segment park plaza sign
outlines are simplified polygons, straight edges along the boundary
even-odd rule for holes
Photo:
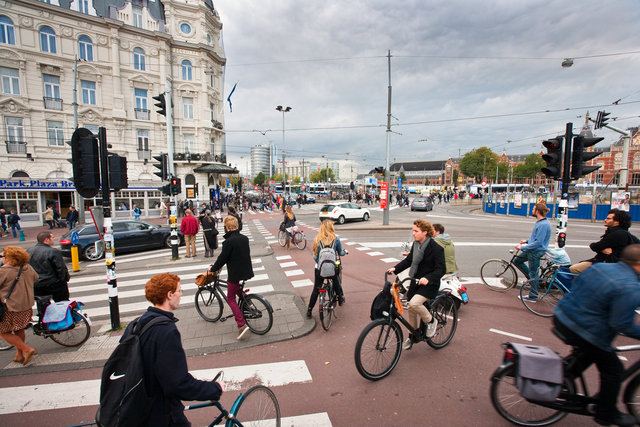
[[[0,179],[0,190],[4,189],[9,190],[24,190],[47,189],[67,189],[74,190],[75,188],[74,183],[69,180],[51,180],[29,179],[20,179],[16,180]]]

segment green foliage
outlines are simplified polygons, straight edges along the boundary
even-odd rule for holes
[[[405,173],[403,172],[402,171],[399,175],[399,177],[402,181],[402,183],[406,183],[407,179]]]
[[[266,181],[266,177],[263,172],[259,172],[253,180],[253,184],[255,185],[262,186]]]
[[[452,178],[454,186],[457,185],[459,177],[459,174],[458,169],[454,169],[453,171]]]
[[[462,173],[467,176],[472,177],[477,181],[481,181],[483,178],[495,176],[495,171],[499,156],[487,147],[481,147],[470,152],[466,153],[464,157],[460,160],[459,167]]]
[[[332,181],[336,178],[331,168],[324,168],[319,171],[315,171],[310,174],[309,178],[311,182],[316,183],[321,182]]]
[[[547,165],[539,154],[534,153],[527,156],[524,163],[517,165],[514,171],[514,179],[534,178],[541,173],[541,169]]]

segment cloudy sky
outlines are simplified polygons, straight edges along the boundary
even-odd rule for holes
[[[636,0],[580,0],[425,1],[411,0],[213,0],[222,20],[226,59],[225,100],[236,81],[238,86],[231,99],[233,111],[225,104],[228,157],[244,171],[251,145],[271,142],[281,148],[283,114],[275,110],[276,105],[290,106],[293,110],[285,115],[285,151],[291,160],[322,161],[321,155],[351,165],[361,173],[385,163],[388,78],[387,51],[391,51],[392,129],[390,136],[390,161],[439,160],[460,155],[484,145],[498,153],[523,154],[540,151],[542,140],[563,133],[568,121],[580,130],[587,110],[594,118],[598,110],[605,110],[618,120],[611,123],[623,129],[640,124],[640,3]],[[595,132],[607,139],[599,144],[613,143],[620,135],[605,129]],[[562,68],[562,59],[575,58],[573,67]]]

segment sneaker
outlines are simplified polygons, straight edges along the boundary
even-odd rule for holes
[[[339,296],[338,300],[339,306],[342,306],[345,302],[345,298],[342,294],[341,296]]]
[[[411,338],[408,338],[403,342],[402,347],[404,350],[409,350],[411,349],[413,345],[413,340],[412,342]]]
[[[240,329],[239,327],[239,333],[237,337],[237,340],[239,340],[243,338],[250,329],[249,329],[247,325],[243,325]]]
[[[306,315],[306,317],[310,319],[311,317],[312,319],[312,309],[308,309]]]
[[[528,302],[532,303],[536,303],[537,301],[537,297],[526,296],[522,298],[522,300]]]
[[[425,337],[430,338],[434,336],[438,325],[438,323],[434,316],[431,322],[427,323]]]

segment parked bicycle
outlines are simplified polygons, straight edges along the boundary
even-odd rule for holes
[[[226,292],[227,282],[216,276],[213,282],[199,287],[195,295],[195,303],[198,314],[205,320],[209,322],[225,321],[233,316],[233,314],[222,317]],[[271,328],[273,324],[273,310],[270,304],[262,295],[256,294],[250,294],[250,289],[244,289],[240,296],[239,307],[250,330],[259,335],[266,334]],[[246,281],[242,281],[239,286],[244,287]]]
[[[577,275],[569,272],[569,270],[558,265],[551,265],[545,276],[538,279],[532,279],[524,282],[520,290],[520,298],[526,308],[531,312],[539,316],[548,318],[553,316],[553,309],[564,296],[566,294],[570,292],[570,287],[573,280]],[[534,280],[538,283],[538,295],[535,301],[524,297],[528,297]]]
[[[509,253],[513,255],[509,261],[502,259],[491,259],[487,260],[482,264],[480,272],[483,283],[492,290],[500,292],[505,292],[515,286],[518,279],[517,268],[528,281],[530,278],[527,273],[513,262],[519,255],[520,251],[515,249],[510,249]],[[551,277],[550,268],[554,265],[550,258],[546,255],[541,259],[540,270],[540,278]]]
[[[319,316],[322,326],[325,331],[328,331],[335,316],[334,310],[337,305],[339,305],[339,298],[334,288],[332,278],[324,278],[322,286],[319,290],[319,300],[318,304]],[[338,253],[336,263],[336,274],[341,284],[342,284],[342,265],[340,257]]]
[[[291,243],[295,245],[298,249],[304,250],[306,247],[306,238],[302,229],[300,229],[296,226],[294,226],[291,235]],[[282,230],[279,230],[278,237],[279,244],[284,247],[286,244],[287,237],[286,235],[286,231]]]
[[[414,329],[402,315],[403,311],[403,303],[400,295],[407,292],[401,284],[412,278],[408,277],[399,282],[397,277],[394,283],[390,285],[393,297],[388,310],[383,313],[383,317],[375,320],[368,324],[361,333],[356,343],[355,350],[355,362],[358,372],[365,378],[371,380],[379,380],[390,374],[397,364],[402,350],[403,334],[399,323],[405,326],[414,337],[419,337],[419,341],[424,341],[434,349],[441,349],[450,343],[457,328],[458,314],[457,307],[452,296],[447,292],[441,292],[432,300],[425,302],[425,305],[438,322],[436,333],[429,339],[424,334],[425,326],[422,320],[418,329]],[[385,288],[387,288],[387,279],[388,273],[385,272]]]
[[[506,342],[502,363],[492,376],[490,394],[493,406],[500,415],[512,423],[523,426],[543,426],[552,424],[564,418],[568,413],[572,413],[589,416],[594,416],[598,397],[590,394],[583,373],[587,367],[582,361],[582,353],[574,346],[569,355],[563,358],[563,383],[556,399],[552,401],[543,401],[523,398],[520,394],[517,381],[519,359],[518,355],[510,345]],[[628,410],[636,419],[640,419],[640,361],[637,361],[623,372],[623,381],[629,380],[624,391],[622,399]],[[615,348],[617,352],[634,351],[640,350],[640,345],[629,345]],[[552,330],[562,341],[567,342],[560,332],[553,328]]]
[[[274,392],[266,386],[260,385],[256,385],[238,396],[232,405],[231,410],[226,410],[219,401],[213,401],[185,406],[185,410],[190,410],[214,406],[221,412],[208,426],[211,427],[220,424],[224,419],[226,427],[238,426],[281,427],[281,417],[279,404]],[[222,371],[216,375],[213,381],[218,381],[222,376]]]

